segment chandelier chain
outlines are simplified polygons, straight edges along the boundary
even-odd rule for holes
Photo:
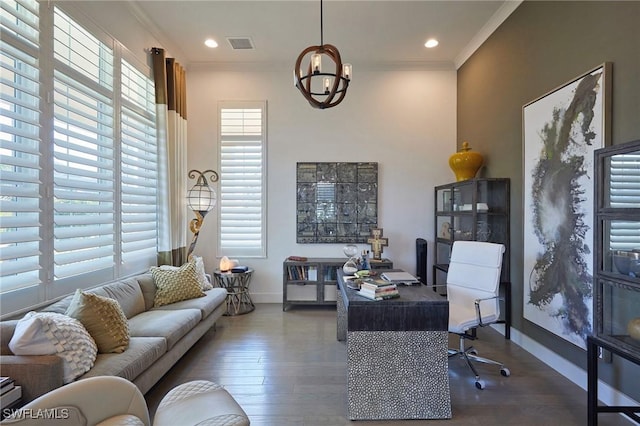
[[[321,39],[320,46],[322,46],[324,45],[323,38],[323,0],[321,0],[320,3],[321,8],[320,13],[320,21]]]

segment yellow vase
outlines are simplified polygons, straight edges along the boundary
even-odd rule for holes
[[[481,154],[470,150],[468,142],[464,142],[461,149],[449,158],[449,164],[456,177],[456,181],[462,181],[474,178],[477,172],[483,164],[483,158]]]

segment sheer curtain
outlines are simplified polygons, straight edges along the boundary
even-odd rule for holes
[[[187,231],[188,225],[186,202],[187,150],[186,81],[185,70],[172,58],[166,58],[164,49],[153,47],[151,51],[153,60],[158,128],[159,168],[158,247],[158,265],[165,264],[179,266],[186,262]]]

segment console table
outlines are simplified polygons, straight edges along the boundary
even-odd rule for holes
[[[337,339],[347,343],[348,393],[348,410],[350,420],[435,419],[451,419],[451,411],[448,369],[448,327],[449,305],[446,299],[425,285],[399,286],[400,298],[376,301],[359,296],[358,291],[346,287],[343,278],[343,272],[338,270],[339,294],[337,298]]]

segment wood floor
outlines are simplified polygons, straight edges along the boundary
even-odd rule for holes
[[[511,369],[511,377],[503,378],[495,367],[480,365],[479,370],[486,383],[485,390],[476,390],[471,373],[461,359],[450,359],[450,381],[453,416],[451,420],[360,421],[352,422],[347,419],[346,344],[336,340],[336,310],[329,307],[294,307],[284,313],[280,304],[258,304],[252,313],[234,317],[221,317],[215,329],[210,330],[146,396],[152,416],[162,396],[180,383],[201,379],[214,381],[224,386],[235,398],[249,416],[252,425],[286,426],[399,425],[403,426],[436,424],[441,426],[468,425],[472,426],[513,425],[523,426],[532,425],[586,425],[586,392],[493,330],[482,329],[474,345],[481,355],[500,360]],[[603,426],[631,424],[615,414],[600,414],[599,424]],[[457,347],[457,340],[452,336],[449,347]]]

